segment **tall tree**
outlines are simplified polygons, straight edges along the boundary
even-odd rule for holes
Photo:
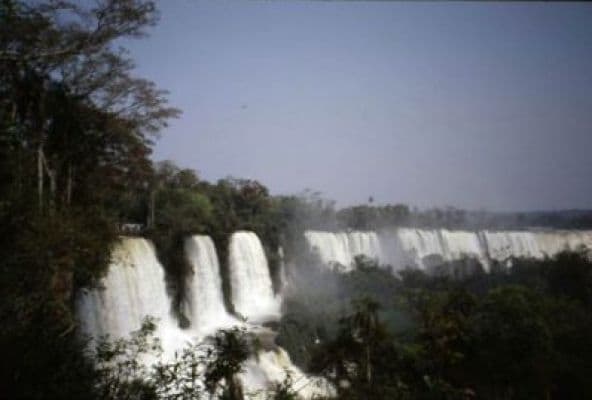
[[[0,257],[2,264],[0,271],[0,317],[4,323],[0,331],[0,349],[4,356],[0,371],[0,393],[9,397],[80,397],[79,393],[74,394],[72,382],[85,382],[74,333],[76,326],[72,311],[76,286],[94,283],[109,263],[109,249],[117,234],[114,228],[122,202],[145,194],[152,172],[150,156],[152,142],[157,134],[178,111],[167,104],[166,94],[151,82],[134,75],[134,64],[125,50],[117,46],[121,39],[142,37],[158,16],[153,2],[142,0],[98,0],[93,2],[0,0]],[[43,371],[44,381],[35,380],[39,367]]]
[[[86,172],[107,165],[112,167],[136,157],[147,157],[155,134],[166,125],[167,119],[178,115],[178,110],[167,106],[166,92],[159,90],[152,82],[133,76],[134,65],[125,49],[117,48],[114,42],[123,38],[144,36],[145,28],[154,24],[158,17],[153,2],[138,0],[104,0],[85,7],[76,2],[50,1],[35,3],[11,0],[4,0],[0,5],[0,65],[3,120],[14,129],[4,132],[18,148],[20,153],[35,161],[30,167],[35,169],[38,204],[40,209],[47,205],[54,209],[58,200],[58,190],[63,203],[70,204],[76,176],[85,176]],[[117,177],[117,173],[110,171],[102,177]],[[20,168],[15,174],[26,174],[27,168]],[[24,181],[20,175],[15,177],[16,182]],[[128,170],[126,165],[119,165],[120,170]],[[49,193],[45,193],[46,181],[49,185]]]

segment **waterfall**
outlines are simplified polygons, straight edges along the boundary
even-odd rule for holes
[[[278,261],[279,259],[278,266],[279,269],[278,274],[279,288],[279,292],[282,296],[288,284],[288,280],[286,270],[285,254],[282,246],[279,246],[277,251]]]
[[[503,261],[511,257],[520,257],[540,259],[545,255],[545,250],[551,255],[556,254],[562,246],[557,239],[557,235],[539,234],[532,232],[524,231],[502,232],[504,231],[496,232],[484,231],[480,233],[484,239],[490,258],[497,261]],[[546,240],[542,247],[540,245],[547,235],[549,240]]]
[[[268,318],[275,318],[279,317],[280,301],[274,294],[268,264],[262,244],[255,233],[246,231],[239,231],[231,234],[229,250],[229,271],[233,305],[236,312],[250,320],[259,321]]]
[[[429,269],[444,263],[462,260],[468,258],[477,260],[487,272],[492,261],[502,261],[512,257],[521,257],[541,259],[547,256],[553,256],[563,250],[577,250],[583,246],[592,250],[592,231],[471,231],[435,229],[400,228],[379,233],[373,232],[331,232],[305,231],[305,237],[311,250],[319,255],[320,259],[327,264],[336,262],[350,267],[353,258],[357,253],[378,259],[382,262],[392,266],[395,271],[407,267],[415,267],[423,269]]]
[[[540,259],[547,257],[551,257],[562,251],[567,250],[574,251],[579,250],[582,246],[588,249],[592,249],[592,231],[515,231],[511,232],[499,231],[495,232],[483,231],[482,234],[485,240],[488,250],[490,258],[494,260],[501,261],[508,259],[510,257],[522,257]]]
[[[341,264],[348,270],[352,270],[355,256],[362,255],[375,259],[383,259],[383,254],[380,241],[377,234],[373,232],[356,231],[335,233],[331,232],[311,231],[306,231],[305,236],[312,249],[317,253],[323,263],[333,262]]]
[[[566,244],[565,246],[570,250],[577,250],[582,247],[589,249],[592,249],[592,231],[564,231]]]
[[[114,246],[107,274],[101,281],[101,288],[81,291],[77,299],[77,313],[83,333],[95,338],[108,334],[112,339],[128,337],[131,332],[139,329],[145,316],[155,317],[158,323],[155,335],[160,339],[164,352],[164,361],[172,360],[175,353],[195,342],[191,337],[197,334],[200,341],[217,329],[239,323],[227,313],[224,306],[220,268],[214,244],[208,236],[197,235],[186,239],[184,245],[185,254],[193,270],[187,277],[187,290],[183,307],[192,324],[191,331],[182,331],[170,313],[171,302],[166,292],[164,271],[157,259],[154,247],[149,241],[141,238],[122,237]],[[239,313],[256,322],[279,317],[279,301],[274,295],[266,257],[258,237],[253,232],[237,232],[231,236],[229,251],[230,275],[233,305]],[[262,350],[248,361],[241,377],[247,389],[254,391],[268,389],[271,383],[279,383],[285,378],[287,370],[301,385],[307,384],[300,393],[305,399],[317,394],[328,393],[327,384],[318,378],[308,377],[293,365],[287,353],[278,347],[272,350]],[[258,336],[269,336],[269,330],[251,323],[245,326],[251,334]],[[150,365],[157,361],[153,356],[141,357],[140,362]]]
[[[460,260],[466,257],[476,259],[485,270],[489,270],[489,260],[482,242],[478,233],[467,231],[457,231],[441,230],[440,233],[444,246],[445,252],[445,259],[448,261]]]
[[[264,391],[269,388],[269,384],[283,382],[289,373],[293,383],[293,389],[297,391],[300,398],[306,399],[325,398],[334,398],[336,395],[334,388],[323,378],[308,376],[292,363],[288,353],[280,347],[273,349],[259,351],[257,355],[247,360],[244,370],[241,374],[241,378],[249,395],[248,398],[259,399],[265,399],[270,398],[265,395]]]
[[[156,335],[161,339],[164,351],[168,354],[183,346],[188,339],[178,328],[170,313],[170,301],[166,292],[164,271],[157,259],[153,245],[145,239],[124,237],[114,247],[110,266],[106,275],[101,282],[102,288],[82,291],[77,300],[77,312],[81,325],[82,332],[95,338],[105,335],[115,338],[127,337],[132,331],[140,329],[143,320],[147,315],[156,318],[158,323]]]
[[[426,268],[429,257],[440,257],[433,262],[449,261],[440,236],[439,231],[433,230],[409,229],[398,229],[393,235],[389,235],[385,242],[385,246],[400,249],[401,253],[396,259],[392,259],[391,262],[405,261],[404,265],[393,265],[396,267],[403,267],[414,266],[422,268]]]
[[[192,271],[187,275],[185,299],[183,306],[186,315],[191,321],[192,330],[199,335],[211,334],[217,329],[229,326],[236,322],[226,311],[224,304],[219,262],[213,241],[209,236],[195,235],[186,239],[184,245],[186,257],[191,266]]]
[[[380,235],[384,248],[395,249],[385,252],[388,256],[385,261],[397,270],[407,267],[418,267],[424,269],[429,269],[447,262],[462,260],[468,258],[477,260],[485,268],[489,268],[489,262],[481,240],[477,233],[468,231],[453,231],[444,229],[432,230],[403,228],[393,231],[385,232]]]

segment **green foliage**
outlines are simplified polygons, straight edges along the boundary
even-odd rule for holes
[[[145,362],[149,356],[158,356],[161,352],[160,341],[153,336],[156,329],[156,322],[150,318],[146,318],[143,323],[141,329],[132,333],[129,339],[122,338],[112,341],[107,337],[101,338],[95,348],[95,352],[91,355],[95,360],[95,373],[97,396],[104,399],[143,399],[156,398],[156,393],[160,388],[160,381],[152,381],[148,379],[149,373]]]
[[[175,355],[175,359],[171,362],[161,362],[155,365],[152,374],[151,384],[154,388],[158,398],[191,399],[197,399],[203,396],[204,392],[202,371],[204,367],[204,361],[199,346],[188,346],[182,350],[180,354]]]
[[[519,398],[542,398],[549,389],[552,355],[552,339],[550,329],[544,314],[544,303],[541,296],[526,288],[517,286],[508,286],[494,289],[482,299],[469,321],[470,358],[466,363],[481,371],[488,370],[489,374],[485,382],[479,382],[483,392],[494,398],[498,396],[515,396]],[[484,380],[480,375],[474,378]],[[515,378],[520,375],[520,382]]]
[[[589,338],[592,331],[592,314],[588,305],[592,264],[584,253],[563,253],[542,261],[513,259],[513,268],[485,274],[474,274],[453,279],[446,276],[428,275],[418,270],[406,270],[395,276],[369,259],[357,258],[357,268],[348,273],[334,272],[323,266],[314,266],[314,259],[295,276],[295,287],[286,300],[287,311],[280,324],[279,343],[288,349],[293,358],[309,371],[321,374],[334,383],[341,399],[468,399],[472,398],[499,399],[578,398],[591,390],[586,374],[592,364],[592,347]],[[388,324],[388,316],[400,315],[402,323]]]
[[[213,339],[213,347],[208,349],[208,357],[211,361],[207,365],[205,373],[205,384],[209,394],[222,393],[223,398],[231,400],[238,400],[243,398],[241,384],[237,379],[237,374],[243,370],[243,364],[250,355],[250,349],[244,329],[238,328],[234,328],[230,330],[224,330],[217,332]]]
[[[54,319],[51,314],[53,310],[49,306],[27,311],[27,323],[22,322],[13,317],[2,316],[3,325],[0,329],[0,347],[2,351],[2,361],[0,365],[0,391],[3,398],[20,399],[59,399],[92,398],[92,393],[95,375],[92,363],[82,356],[83,344],[74,335],[66,333],[70,327]],[[14,302],[20,305],[22,298]]]
[[[351,207],[342,209],[337,213],[337,217],[343,226],[356,229],[366,230],[397,226],[405,226],[411,222],[411,214],[408,206],[400,204],[394,205],[389,205],[383,206],[370,206],[364,205]]]
[[[93,385],[96,398],[105,399],[197,399],[215,396],[222,399],[243,400],[242,387],[237,375],[243,371],[243,365],[252,352],[251,347],[244,329],[236,328],[220,331],[209,341],[185,347],[170,360],[163,360],[160,341],[155,335],[157,322],[148,316],[138,331],[132,332],[129,338],[112,340],[108,337],[101,338],[94,346],[91,356],[94,360]],[[289,393],[289,386],[280,385],[278,390],[270,393]]]
[[[208,197],[201,192],[197,175],[191,170],[178,168],[172,163],[167,161],[158,164],[155,174],[155,205],[153,225],[157,231],[168,231],[175,230],[186,234],[205,231],[213,222],[213,207]]]
[[[76,322],[71,310],[75,287],[82,284],[92,284],[103,272],[109,260],[109,245],[115,237],[113,226],[97,209],[89,207],[84,214],[71,211],[67,214],[57,213],[52,217],[39,217],[27,209],[5,217],[0,225],[0,256],[2,260],[0,286],[0,317],[3,322],[0,328],[0,346],[3,356],[0,370],[3,393],[15,398],[43,398],[47,396],[55,398],[68,398],[77,397],[76,393],[88,391],[90,377],[89,366],[82,356],[82,346],[76,338]],[[92,223],[96,229],[88,230],[87,223]]]
[[[297,392],[293,388],[293,381],[291,375],[288,373],[283,381],[275,384],[268,394],[267,397],[268,400],[298,400],[298,396]]]
[[[153,2],[138,0],[108,0],[92,3],[5,0],[0,2],[0,256],[2,260],[0,271],[0,316],[3,322],[0,332],[0,350],[4,356],[0,370],[1,394],[13,398],[78,398],[92,396],[89,366],[82,354],[82,345],[76,338],[76,324],[73,314],[74,293],[80,286],[93,286],[105,272],[120,218],[141,218],[140,199],[145,193],[152,167],[149,157],[153,135],[179,112],[167,106],[166,95],[150,82],[134,76],[132,62],[118,44],[121,39],[140,36],[157,19]]]

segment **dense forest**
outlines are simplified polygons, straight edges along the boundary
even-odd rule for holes
[[[96,362],[91,363],[73,311],[75,294],[82,287],[95,287],[109,266],[111,247],[127,224],[138,224],[142,234],[154,240],[177,304],[182,299],[186,267],[180,247],[185,236],[201,232],[214,238],[224,271],[229,234],[241,228],[256,231],[266,249],[275,286],[279,287],[277,249],[282,244],[299,268],[286,301],[278,339],[301,367],[334,383],[340,399],[475,398],[497,399],[580,398],[591,390],[586,373],[592,369],[592,266],[584,254],[566,254],[544,261],[517,260],[512,269],[455,280],[406,271],[395,277],[371,260],[359,259],[356,270],[345,275],[318,267],[320,263],[298,246],[305,228],[344,229],[378,229],[388,226],[434,226],[454,228],[547,226],[561,228],[592,227],[592,212],[499,214],[448,209],[418,210],[402,204],[357,206],[337,210],[335,204],[310,191],[297,196],[272,196],[262,183],[229,177],[210,184],[195,171],[150,159],[158,135],[180,111],[168,104],[166,91],[134,74],[134,63],[120,42],[143,37],[159,18],[154,2],[141,0],[105,0],[90,2],[0,0],[0,299],[0,348],[3,356],[0,368],[0,398],[195,398],[205,393],[219,393],[234,400],[242,396],[234,377],[255,345],[247,333],[239,330],[221,331],[208,351],[189,349],[171,364],[160,364],[150,371],[138,361],[142,354],[159,350],[151,335],[155,327],[150,320],[126,341],[99,343]],[[289,399],[297,396],[288,379],[269,393],[270,398]],[[195,365],[205,366],[206,388],[195,384]]]
[[[428,275],[417,269],[404,270],[395,276],[372,260],[360,256],[356,261],[356,269],[346,274],[325,269],[311,256],[294,278],[295,291],[287,297],[278,340],[308,372],[325,375],[338,389],[340,399],[519,399],[580,398],[591,391],[586,373],[592,366],[592,349],[589,337],[592,332],[592,265],[585,254],[563,253],[552,259],[541,261],[514,258],[511,270],[495,265],[491,273],[476,272],[462,278]]]

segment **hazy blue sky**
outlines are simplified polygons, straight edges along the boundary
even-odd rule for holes
[[[212,181],[230,175],[261,180],[274,193],[297,193],[306,188],[315,189],[342,205],[363,202],[371,195],[379,202],[403,202],[419,206],[448,205],[475,209],[510,210],[592,208],[592,4],[443,3],[381,2],[229,2],[168,0],[159,2],[163,18],[149,38],[132,44],[131,48],[141,73],[171,91],[171,101],[185,113],[166,130],[156,146],[154,159],[170,159],[199,171],[202,177]]]

